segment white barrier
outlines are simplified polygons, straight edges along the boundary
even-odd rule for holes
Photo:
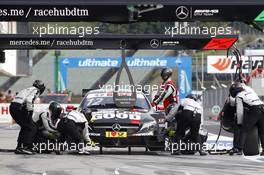
[[[10,123],[11,125],[12,121],[12,118],[9,111],[9,107],[10,103],[0,103],[0,123]],[[44,110],[42,109],[47,109],[49,104],[35,104],[34,109],[35,111]],[[78,104],[61,104],[64,109],[65,110],[68,105],[77,107],[80,105]]]

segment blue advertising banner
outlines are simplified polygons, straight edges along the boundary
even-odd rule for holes
[[[179,56],[178,61],[181,62],[181,66],[178,67],[178,84],[179,98],[181,99],[185,98],[188,94],[191,94],[192,90],[192,61],[191,57],[187,57],[181,58]]]
[[[148,68],[161,67],[159,68],[167,67],[174,68],[178,69],[178,79],[179,93],[180,99],[184,98],[187,94],[191,93],[192,89],[192,61],[191,57],[187,56],[182,56],[178,57],[127,57],[126,60],[128,67],[137,67]],[[102,58],[84,57],[72,57],[68,58],[64,57],[59,57],[59,90],[62,91],[67,89],[67,68],[104,68],[119,67],[121,63],[121,57],[114,58],[106,57]]]

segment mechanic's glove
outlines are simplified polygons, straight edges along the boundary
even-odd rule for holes
[[[48,134],[48,139],[52,140],[56,140],[57,138],[57,136],[55,134],[51,133]]]
[[[95,116],[92,116],[89,122],[90,123],[92,123],[96,121],[96,120]]]
[[[154,102],[151,103],[152,107],[154,107],[158,105]]]
[[[170,128],[168,128],[167,131],[167,135],[170,137],[175,137],[176,135],[176,131],[174,129]]]

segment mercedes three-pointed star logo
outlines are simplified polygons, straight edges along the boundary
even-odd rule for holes
[[[120,131],[121,127],[119,124],[116,123],[112,125],[112,130],[118,132],[116,131]]]
[[[159,46],[159,41],[156,39],[152,39],[150,42],[150,46],[153,48],[158,48]]]
[[[177,18],[182,20],[187,18],[189,15],[189,11],[187,7],[183,6],[179,6],[175,11],[176,15]]]

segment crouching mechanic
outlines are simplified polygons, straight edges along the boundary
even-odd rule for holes
[[[43,82],[39,80],[35,80],[32,87],[27,88],[19,92],[11,103],[10,108],[10,113],[12,117],[15,121],[21,128],[18,137],[17,142],[17,146],[15,150],[15,154],[27,154],[31,155],[35,153],[32,150],[32,143],[37,130],[36,126],[32,120],[32,116],[34,108],[34,103],[35,99],[41,95],[44,91],[45,90],[45,86]]]
[[[62,108],[60,104],[56,102],[52,102],[50,105],[50,110],[53,111],[58,111],[58,114],[53,116],[52,114],[51,118],[53,125],[54,123],[54,128],[56,128],[61,134],[61,139],[66,141],[71,145],[73,140],[74,145],[75,143],[75,148],[77,148],[78,154],[85,155],[90,155],[90,153],[87,149],[86,145],[88,144],[86,143],[90,143],[89,130],[88,122],[86,118],[83,113],[73,110],[66,114],[58,115],[61,114]]]
[[[236,83],[232,84],[230,88],[230,95],[235,98],[236,102],[236,112],[237,120],[238,124],[242,124],[240,133],[239,140],[238,148],[233,150],[232,154],[242,155],[242,152],[244,148],[248,132],[256,126],[257,126],[262,149],[261,155],[264,155],[264,105],[263,103],[253,89],[248,86],[247,85],[236,82]]]
[[[59,139],[60,134],[56,129],[52,122],[51,118],[58,118],[61,114],[62,108],[54,108],[54,102],[51,102],[48,108],[48,110],[43,110],[38,112],[34,112],[33,116],[33,120],[37,127],[38,128],[37,133],[33,142],[33,146],[34,151],[41,153],[49,153],[54,151],[56,154],[60,154],[60,151],[58,147],[54,146],[57,142]],[[49,144],[55,144],[51,147],[49,147]],[[48,150],[52,148],[54,150]]]
[[[194,150],[195,148],[196,151],[197,149],[201,156],[207,155],[203,150],[201,141],[199,138],[199,132],[201,121],[202,106],[198,103],[196,98],[192,95],[187,95],[186,98],[182,99],[180,105],[174,107],[170,112],[166,120],[171,120],[170,118],[176,115],[178,113],[177,112],[181,111],[179,115],[177,115],[176,121],[177,119],[176,140],[176,151],[173,150],[172,155],[180,155],[182,150],[181,149],[182,143],[186,144],[186,142],[184,142],[185,134],[187,129],[190,128],[190,134],[189,141],[196,144]],[[186,151],[194,151],[192,150],[183,150]],[[190,148],[193,149],[193,147]]]

